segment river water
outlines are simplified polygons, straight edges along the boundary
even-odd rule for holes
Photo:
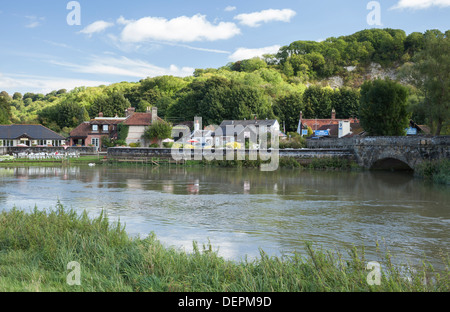
[[[144,237],[153,231],[164,245],[191,251],[193,240],[200,245],[210,243],[221,256],[233,260],[251,259],[259,257],[261,248],[267,254],[277,256],[294,252],[304,253],[305,241],[312,242],[314,247],[341,251],[345,253],[348,248],[365,246],[367,261],[380,261],[384,256],[387,248],[392,256],[400,262],[416,262],[420,259],[426,259],[439,269],[441,255],[449,253],[450,204],[450,187],[429,185],[407,174],[387,172],[326,172],[302,170],[281,170],[273,172],[245,169],[205,168],[99,167],[86,167],[65,168],[37,167],[0,169],[0,210],[8,210],[14,207],[26,210],[54,208],[59,200],[65,207],[80,211],[86,209],[91,216],[97,216],[102,210],[106,211],[111,220],[121,220],[130,235]],[[381,250],[377,251],[377,241]]]

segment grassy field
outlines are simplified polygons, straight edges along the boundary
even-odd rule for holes
[[[93,163],[98,164],[102,163],[102,156],[93,155],[91,156],[81,156],[77,158],[63,159],[58,160],[56,159],[34,160],[32,159],[19,159],[4,161],[0,161],[0,167],[6,167],[29,166],[52,166],[59,165],[63,166],[76,165],[88,165],[89,163]]]
[[[421,269],[402,271],[392,264],[389,252],[381,264],[381,276],[380,285],[369,285],[367,263],[363,250],[350,249],[346,255],[337,252],[314,249],[310,243],[305,244],[305,257],[298,254],[288,257],[268,257],[263,251],[257,260],[238,262],[229,261],[219,257],[211,245],[199,247],[194,241],[194,252],[188,253],[163,246],[153,234],[144,239],[129,237],[121,223],[110,222],[105,215],[90,219],[86,213],[78,214],[58,204],[55,209],[45,211],[35,210],[29,213],[16,209],[0,213],[0,291],[34,292],[38,291],[77,292],[140,292],[144,291],[167,292],[175,291],[180,292],[335,292],[446,292],[450,291],[448,263],[446,259],[447,270],[438,273],[426,262]],[[77,276],[68,264],[74,261],[80,264],[80,285],[69,285]]]

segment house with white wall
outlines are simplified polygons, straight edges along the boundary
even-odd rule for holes
[[[41,125],[0,125],[0,146],[61,146],[65,144],[66,138],[47,128]]]

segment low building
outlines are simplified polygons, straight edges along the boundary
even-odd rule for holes
[[[157,116],[157,107],[147,108],[147,113],[136,113],[134,108],[129,108],[127,111],[127,119],[122,123],[130,128],[128,130],[128,135],[126,141],[127,145],[134,143],[140,144],[142,146],[147,146],[154,143],[157,143],[157,140],[149,141],[144,139],[143,136],[145,131],[148,127],[156,122],[163,122],[163,120]]]
[[[224,120],[221,124],[211,135],[214,139],[215,146],[223,146],[229,143],[237,142],[240,138],[242,141],[246,139],[254,140],[253,143],[257,144],[257,138],[260,132],[263,127],[265,128],[265,133],[273,131],[277,131],[281,136],[286,136],[280,132],[280,126],[278,120],[260,120],[255,119],[251,120]]]
[[[429,135],[431,132],[430,128],[428,126],[424,125],[420,125],[416,124],[413,120],[410,120],[410,124],[408,129],[406,129],[407,131],[407,135]]]
[[[337,119],[336,116],[335,110],[332,110],[331,119],[303,119],[302,112],[300,112],[299,124],[297,131],[300,134],[302,134],[302,130],[307,130],[309,126],[316,135],[340,138],[354,135],[362,133],[363,129],[361,128],[359,120],[355,118],[343,119]]]
[[[116,140],[118,135],[118,125],[124,122],[128,117],[104,117],[102,113],[99,113],[99,116],[87,122],[84,122],[70,132],[69,139],[68,137],[70,146],[94,146],[100,149],[101,145],[101,141],[102,137],[107,137]]]
[[[61,146],[65,144],[66,140],[64,137],[49,129],[41,125],[0,125],[0,145],[3,146]]]
[[[156,121],[164,121],[157,116],[157,108],[148,108],[146,113],[136,113],[134,108],[131,107],[125,110],[125,117],[104,117],[102,113],[99,113],[99,116],[87,122],[84,122],[77,127],[70,133],[69,140],[71,146],[79,145],[84,146],[94,146],[98,148],[101,146],[101,141],[102,137],[107,137],[112,140],[118,140],[118,130],[120,124],[128,126],[128,133],[125,144],[138,143],[142,146],[147,146],[152,143],[156,143],[158,141],[147,142],[143,137],[146,128],[148,127]]]

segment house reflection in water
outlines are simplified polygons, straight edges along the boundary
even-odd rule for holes
[[[188,183],[187,190],[188,194],[194,195],[198,194],[200,189],[199,180],[197,179],[195,180],[189,184]]]
[[[245,194],[249,194],[250,192],[251,186],[250,181],[246,180],[245,179],[243,187],[244,193]]]

